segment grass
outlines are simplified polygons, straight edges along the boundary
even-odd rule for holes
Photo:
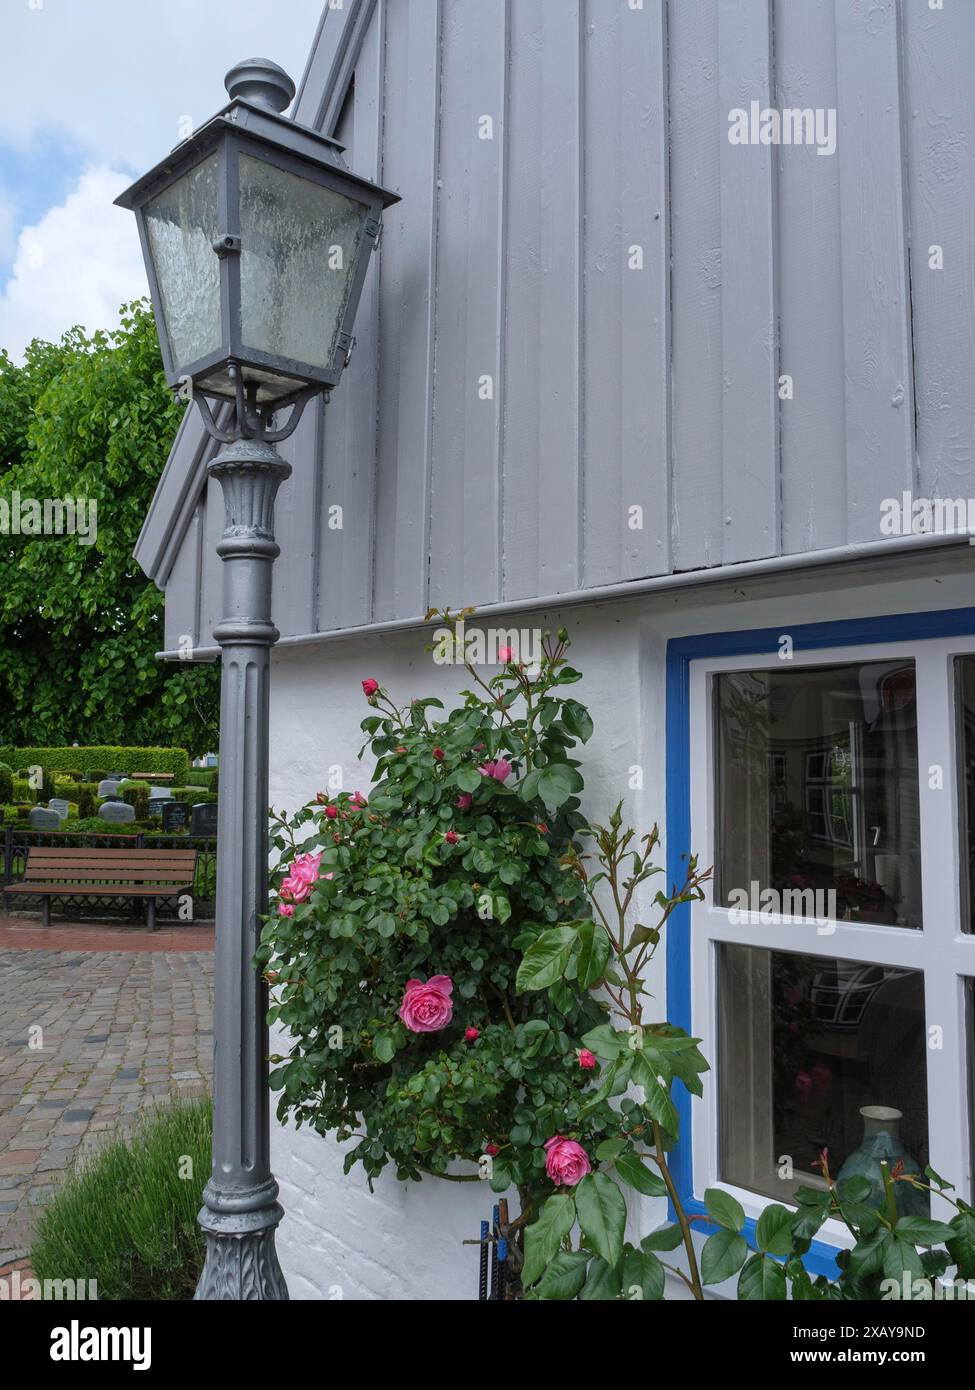
[[[159,1107],[148,1116],[128,1141],[115,1141],[97,1152],[77,1174],[64,1182],[42,1216],[29,1260],[38,1279],[96,1280],[99,1300],[191,1300],[204,1259],[204,1238],[197,1224],[203,1187],[210,1173],[212,1112],[209,1100]]]

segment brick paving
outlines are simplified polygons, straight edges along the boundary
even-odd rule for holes
[[[195,1098],[208,1090],[212,1063],[212,928],[188,927],[150,933],[142,929],[69,925],[45,930],[24,919],[0,918],[0,1269],[27,1256],[37,1210],[80,1158],[128,1129],[139,1112],[170,1097]]]

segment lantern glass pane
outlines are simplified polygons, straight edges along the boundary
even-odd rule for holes
[[[356,200],[252,156],[241,155],[239,172],[241,248],[240,283],[242,340],[245,346],[280,358],[324,369],[332,364],[363,239],[363,225],[369,209]]]
[[[172,183],[146,205],[145,220],[164,321],[174,367],[178,370],[217,350],[221,344],[220,291],[219,259],[211,246],[217,235],[217,197],[218,157],[215,153]]]

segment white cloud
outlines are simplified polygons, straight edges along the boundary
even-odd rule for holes
[[[222,82],[224,73],[239,60],[257,54],[278,62],[299,82],[325,0],[98,0],[4,0],[3,37],[8,60],[4,65],[3,100],[0,109],[0,142],[24,150],[37,135],[50,133],[80,146],[90,162],[140,173],[181,139],[180,123],[186,116],[197,126],[227,101]]]
[[[146,293],[147,287],[134,216],[112,205],[114,199],[131,180],[126,174],[105,167],[88,170],[62,205],[50,209],[37,224],[20,231],[12,276],[0,296],[0,345],[18,358],[32,337],[55,340],[71,325],[80,324],[90,331],[116,325],[120,304]]]

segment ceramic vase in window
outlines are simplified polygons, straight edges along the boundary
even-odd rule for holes
[[[838,1175],[839,1183],[857,1176],[867,1178],[872,1188],[865,1204],[880,1210],[885,1198],[880,1162],[885,1158],[891,1170],[899,1160],[903,1173],[920,1175],[920,1168],[904,1147],[899,1138],[899,1124],[903,1113],[895,1108],[884,1106],[864,1106],[859,1110],[864,1122],[864,1138],[859,1148],[847,1158]],[[929,1216],[929,1207],[926,1193],[907,1183],[897,1182],[894,1189],[900,1215]]]

